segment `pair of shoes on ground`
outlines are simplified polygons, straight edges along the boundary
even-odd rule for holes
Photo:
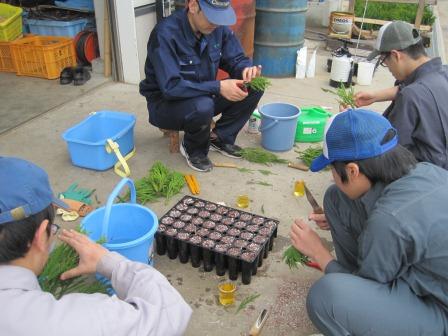
[[[91,77],[89,70],[86,67],[82,66],[79,66],[75,67],[67,67],[62,70],[60,77],[60,84],[63,85],[67,85],[72,83],[72,81],[75,86],[79,86],[85,84]]]
[[[208,156],[200,155],[189,156],[187,152],[183,141],[180,146],[180,152],[186,159],[188,165],[193,169],[197,171],[204,172],[212,171],[213,165]],[[237,159],[241,158],[241,154],[239,154],[241,147],[231,144],[226,144],[222,143],[219,139],[211,140],[210,149],[212,151],[216,151],[226,156]]]

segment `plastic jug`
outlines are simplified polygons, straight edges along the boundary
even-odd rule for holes
[[[333,115],[329,112],[319,107],[301,107],[301,113],[298,119],[297,127],[295,137],[295,142],[318,142],[323,140],[324,132],[326,123],[328,118]]]

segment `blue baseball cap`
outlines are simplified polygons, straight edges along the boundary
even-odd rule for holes
[[[323,149],[323,154],[316,158],[312,163],[310,167],[311,171],[316,172],[321,170],[335,161],[355,161],[374,157],[382,154],[394,148],[398,143],[398,138],[397,133],[388,120],[379,114],[365,109],[349,109],[330,118],[327,123],[325,130]],[[396,135],[386,143],[381,144],[387,132],[392,129]]]
[[[64,202],[54,197],[49,182],[47,173],[43,169],[32,163],[22,159],[11,157],[0,157],[0,225],[6,223],[23,219],[35,214],[45,209],[52,203],[59,207],[69,208]]]
[[[236,24],[236,15],[231,5],[230,0],[198,0],[200,5],[201,9],[209,22],[215,25],[220,26],[230,26]]]

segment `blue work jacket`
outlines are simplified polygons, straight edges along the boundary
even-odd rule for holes
[[[244,68],[252,66],[252,61],[245,56],[240,43],[233,32],[228,27],[222,26],[218,27],[210,35],[203,35],[199,40],[195,35],[189,22],[186,11],[178,11],[156,25],[150,36],[148,43],[145,70],[146,77],[140,84],[140,93],[149,100],[153,101],[161,99],[170,100],[178,100],[206,95],[217,95],[220,91],[220,83],[216,79],[219,67],[229,73],[231,78],[241,79]]]

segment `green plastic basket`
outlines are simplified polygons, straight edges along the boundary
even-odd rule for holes
[[[18,7],[13,6],[1,3],[0,4],[0,40],[5,42],[14,40],[22,35],[22,9]]]

